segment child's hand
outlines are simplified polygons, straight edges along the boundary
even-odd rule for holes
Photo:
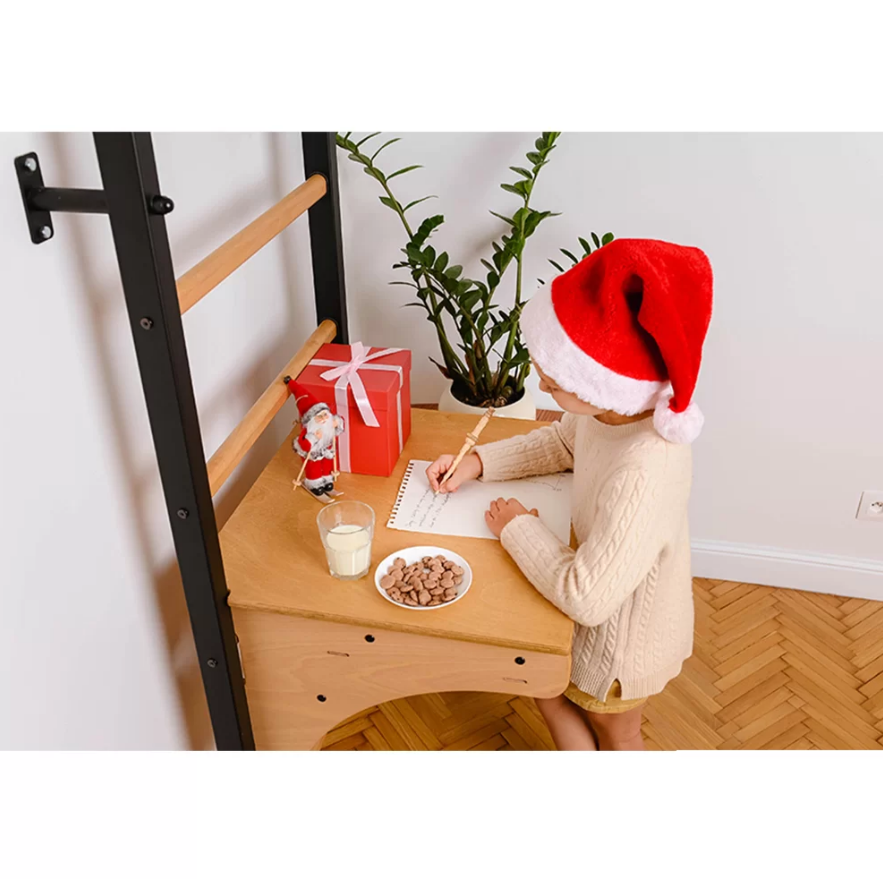
[[[515,499],[506,500],[501,497],[491,502],[489,509],[485,514],[486,523],[493,534],[499,538],[505,526],[517,516],[527,514],[539,516],[538,509],[527,510],[520,502]]]
[[[452,492],[469,480],[477,479],[482,473],[483,466],[480,457],[474,453],[469,453],[461,461],[453,475],[448,478],[441,487],[441,493]],[[450,454],[443,454],[427,468],[426,475],[430,485],[434,491],[439,491],[439,483],[453,463],[455,456]]]

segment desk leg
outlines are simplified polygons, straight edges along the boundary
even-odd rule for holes
[[[415,634],[382,630],[268,612],[234,609],[234,619],[242,656],[250,713],[258,749],[306,750],[318,748],[324,735],[343,719],[379,703],[416,694],[450,691],[479,691],[549,698],[562,693],[569,681],[570,657]]]

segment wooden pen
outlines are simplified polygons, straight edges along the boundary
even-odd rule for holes
[[[444,483],[454,472],[466,455],[477,442],[480,435],[494,413],[494,408],[490,406],[483,415],[472,432],[467,434],[465,441],[450,467],[439,482],[439,489],[435,491],[436,496],[440,491]]]

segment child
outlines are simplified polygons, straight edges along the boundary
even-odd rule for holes
[[[693,609],[687,507],[691,481],[691,442],[699,433],[704,419],[692,399],[711,311],[713,272],[701,250],[652,240],[614,240],[539,290],[524,308],[521,321],[525,340],[545,392],[549,392],[566,413],[561,421],[527,434],[475,447],[441,489],[452,493],[468,479],[503,480],[573,469],[572,525],[576,548],[565,546],[542,524],[542,513],[528,510],[515,499],[494,501],[485,515],[488,525],[536,589],[575,622],[571,683],[560,697],[536,700],[559,750],[642,750],[641,705],[677,675],[692,651]],[[426,474],[434,490],[453,458],[445,454],[429,467]]]

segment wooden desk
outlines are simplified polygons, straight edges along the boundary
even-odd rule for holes
[[[291,485],[301,464],[287,439],[220,533],[220,539],[257,747],[261,749],[307,749],[317,747],[324,734],[342,719],[380,702],[419,693],[470,690],[548,697],[561,693],[569,681],[572,623],[533,589],[499,543],[492,540],[431,535],[390,530],[385,525],[409,459],[432,459],[443,451],[456,452],[475,421],[474,416],[413,410],[411,438],[390,478],[342,474],[337,487],[350,498],[372,506],[376,517],[371,573],[361,580],[346,583],[330,577],[315,520],[322,505]],[[473,568],[473,584],[465,598],[450,607],[435,611],[407,611],[385,601],[373,585],[373,567],[388,554],[401,548],[423,544],[443,545],[465,557]],[[529,431],[542,423],[497,418],[487,426],[481,441],[489,441]]]

